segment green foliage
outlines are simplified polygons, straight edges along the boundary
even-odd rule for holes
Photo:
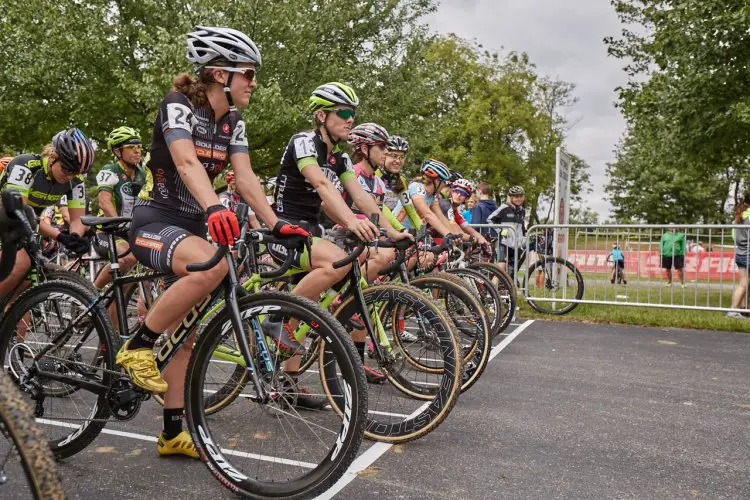
[[[616,162],[609,166],[610,181],[607,190],[619,218],[628,215],[647,222],[728,222],[728,212],[747,174],[750,155],[750,34],[750,8],[745,0],[709,0],[698,2],[683,0],[613,0],[613,4],[622,21],[631,25],[619,39],[607,38],[610,55],[630,61],[625,69],[630,78],[628,85],[620,90],[620,105],[628,124],[627,136],[618,147]]]
[[[435,0],[362,0],[354,3],[341,0],[247,0],[242,2],[151,0],[32,0],[0,4],[0,62],[4,68],[0,75],[0,149],[38,151],[56,131],[73,124],[80,127],[103,147],[106,134],[116,126],[127,125],[138,129],[148,145],[156,110],[175,74],[191,70],[185,58],[184,37],[196,24],[238,26],[259,45],[264,58],[250,106],[244,112],[255,170],[261,175],[274,175],[282,152],[291,134],[312,126],[304,105],[311,90],[322,82],[335,80],[353,83],[361,100],[358,121],[376,121],[411,143],[407,172],[414,174],[424,158],[434,155],[478,181],[485,180],[502,190],[515,183],[525,186],[533,210],[554,193],[554,149],[564,143],[566,124],[561,111],[573,103],[573,85],[541,77],[525,54],[499,55],[455,36],[437,37],[429,34],[421,19],[435,9]],[[585,163],[579,162],[574,193],[580,192],[587,179]],[[112,160],[111,155],[102,148],[97,161],[98,166]]]

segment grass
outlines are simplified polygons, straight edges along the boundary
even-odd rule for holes
[[[670,308],[669,303],[684,305],[719,306],[730,307],[732,290],[712,290],[698,289],[696,298],[696,289],[692,288],[685,289],[660,287],[650,289],[651,297],[648,301],[648,289],[642,287],[638,293],[638,299],[642,302],[656,303],[666,305],[660,308],[619,305],[589,304],[579,304],[573,311],[561,316],[538,313],[528,305],[523,298],[519,297],[519,316],[525,319],[537,319],[559,321],[578,321],[590,323],[617,324],[670,328],[685,328],[750,333],[750,319],[744,320],[726,317],[724,312],[689,310]],[[584,298],[589,299],[613,301],[624,301],[615,296],[627,294],[630,301],[636,300],[636,289],[632,287],[628,288],[606,284],[593,284],[589,283],[585,289]]]

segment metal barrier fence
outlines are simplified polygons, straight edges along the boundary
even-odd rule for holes
[[[750,228],[746,225],[625,225],[544,224],[529,228],[521,251],[523,262],[510,266],[520,291],[530,303],[545,304],[544,308],[564,312],[570,304],[583,303],[616,306],[633,306],[730,312],[735,313],[748,312],[748,263],[750,259]],[[476,225],[480,227],[505,228],[493,225]]]

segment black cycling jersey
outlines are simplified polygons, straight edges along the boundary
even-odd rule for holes
[[[286,220],[295,221],[303,220],[317,224],[321,204],[321,200],[315,189],[302,174],[302,169],[315,163],[322,169],[324,174],[334,183],[337,179],[344,181],[354,177],[353,165],[348,155],[335,146],[331,153],[327,154],[327,146],[318,131],[295,134],[286,147],[282,156],[275,193],[275,211],[278,216]]]
[[[150,156],[148,166],[152,173],[154,181],[152,200],[139,202],[136,204],[154,206],[176,212],[189,218],[205,213],[183,182],[167,147],[174,141],[180,139],[192,140],[197,156],[211,180],[224,169],[233,153],[248,152],[245,125],[238,111],[228,113],[216,122],[213,109],[209,106],[195,107],[185,95],[179,92],[169,92],[162,102],[154,127]]]
[[[68,182],[61,184],[56,182],[49,171],[48,158],[35,154],[24,154],[16,157],[8,164],[0,181],[0,190],[10,189],[19,191],[27,200],[27,204],[33,209],[36,215],[40,216],[46,207],[57,204],[63,196],[67,196],[68,208],[85,208],[85,189],[83,176],[78,176]]]

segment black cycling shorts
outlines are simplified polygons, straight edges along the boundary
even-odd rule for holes
[[[168,273],[173,272],[172,265],[172,260],[176,247],[189,236],[197,236],[203,239],[207,239],[207,233],[205,217],[189,218],[181,216],[174,212],[161,209],[146,205],[138,205],[134,209],[129,238],[129,243],[135,257],[142,264],[157,271]]]
[[[290,249],[282,245],[274,244],[268,244],[268,252],[277,263],[282,264],[287,260],[288,252],[292,252],[291,261],[292,259],[292,268],[300,269],[306,271],[311,271],[310,261],[310,257],[306,248],[294,249]],[[308,221],[294,220],[290,220],[287,218],[282,221],[301,226],[308,230],[314,236],[313,243],[322,236],[322,228],[318,225]]]

